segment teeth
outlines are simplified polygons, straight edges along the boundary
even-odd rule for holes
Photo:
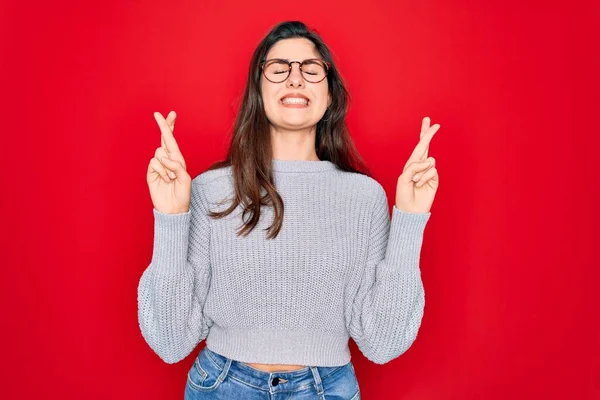
[[[308,104],[308,100],[301,98],[291,98],[289,97],[282,100],[283,105],[284,104],[303,104],[307,105]]]

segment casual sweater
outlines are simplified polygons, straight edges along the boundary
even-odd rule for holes
[[[405,352],[416,339],[424,311],[424,293],[419,264],[424,229],[431,213],[404,212],[393,206],[390,220],[387,196],[381,184],[367,175],[339,170],[331,161],[280,160],[274,159],[272,163],[275,186],[284,203],[283,225],[276,239],[268,239],[266,230],[273,221],[274,212],[270,206],[262,206],[260,221],[247,237],[235,234],[242,225],[242,204],[221,220],[207,216],[207,210],[221,211],[227,208],[234,193],[232,169],[228,167],[203,172],[193,179],[190,209],[186,213],[166,214],[154,209],[154,238],[152,259],[140,278],[138,289],[138,317],[142,336],[155,353],[166,363],[174,363],[186,358],[204,338],[209,349],[232,359],[247,363],[288,364],[312,366],[341,366],[351,361],[348,341],[351,336],[365,357],[377,364],[384,364]]]

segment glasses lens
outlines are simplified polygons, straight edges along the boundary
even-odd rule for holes
[[[283,61],[273,60],[268,62],[264,67],[264,73],[267,79],[273,82],[283,82],[288,76],[289,65]]]
[[[310,82],[320,82],[325,78],[327,71],[324,63],[318,60],[306,60],[302,65],[303,78]]]
[[[309,82],[317,83],[323,80],[327,73],[326,65],[322,61],[316,60],[305,60],[302,66],[302,74],[304,79]],[[264,66],[264,73],[267,79],[277,83],[285,81],[289,75],[289,64],[282,60],[269,60]]]

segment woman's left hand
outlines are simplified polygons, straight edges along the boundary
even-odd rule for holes
[[[420,140],[403,168],[403,172],[398,179],[395,206],[400,210],[405,212],[422,213],[426,213],[430,211],[433,201],[439,185],[439,178],[437,170],[435,166],[435,159],[428,156],[429,145],[433,136],[441,126],[437,123],[430,127],[430,117],[425,117],[422,121]]]

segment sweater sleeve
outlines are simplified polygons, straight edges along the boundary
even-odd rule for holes
[[[377,364],[384,364],[403,354],[412,344],[416,338],[424,311],[424,292],[419,263],[424,229],[431,213],[420,213],[404,212],[393,206],[391,224],[389,216],[387,197],[382,186],[378,185],[374,197],[368,233],[366,261],[352,278],[355,282],[354,289],[350,292],[353,297],[350,301],[351,306],[346,308],[346,325],[349,333],[365,357]]]
[[[206,204],[202,192],[202,186],[192,180],[192,192],[190,209],[187,213],[173,214],[164,214],[153,208],[154,220],[154,232],[153,255],[150,263],[141,276],[138,287],[138,320],[142,335],[146,342],[163,361],[170,364],[178,362],[190,354],[200,341],[206,338],[211,324],[206,319],[203,314],[203,306],[207,295],[211,277],[209,245],[210,233],[210,218],[206,213]]]

